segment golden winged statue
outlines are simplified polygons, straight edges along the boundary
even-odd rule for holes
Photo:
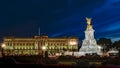
[[[88,26],[87,24],[87,30],[92,29],[91,22],[91,18],[88,18],[86,17],[87,22]]]
[[[86,16],[87,24],[90,25],[91,23],[91,18],[87,18]]]

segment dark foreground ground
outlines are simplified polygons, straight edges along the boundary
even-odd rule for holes
[[[6,63],[8,67],[8,64],[16,66],[20,66],[18,67],[22,66],[25,67],[23,66],[28,66],[33,67],[31,66],[36,67],[42,67],[46,68],[53,67],[58,67],[63,68],[61,67],[72,68],[85,68],[83,67],[88,68],[120,68],[120,58],[118,57],[102,57],[96,56],[92,57],[94,56],[81,57],[77,58],[70,56],[65,56],[50,58],[44,58],[41,56],[7,56],[9,57],[4,57],[0,59],[0,62],[1,66],[6,66]]]

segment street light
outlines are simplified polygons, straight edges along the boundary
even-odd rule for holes
[[[43,53],[43,57],[45,57],[45,52],[47,48],[45,47],[47,46],[42,46]]]
[[[103,51],[103,47],[99,45],[98,46],[99,51]]]
[[[4,56],[3,50],[6,46],[3,42],[1,46],[2,56]]]
[[[7,46],[3,43],[1,47],[4,48]]]

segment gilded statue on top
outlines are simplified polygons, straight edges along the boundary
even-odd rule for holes
[[[87,22],[88,26],[87,24],[87,30],[92,29],[91,22],[91,18],[88,18],[86,17]]]
[[[91,18],[87,18],[86,16],[87,24],[90,25],[91,23]]]

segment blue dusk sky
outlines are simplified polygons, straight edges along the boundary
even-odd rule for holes
[[[32,37],[36,35],[38,35],[38,30],[39,26],[41,30],[41,35],[47,35],[50,37],[54,37],[71,36],[75,36],[79,37],[79,41],[82,41],[84,38],[84,32],[86,28],[86,17],[88,17],[92,18],[92,24],[95,31],[95,37],[96,39],[103,38],[108,38],[112,39],[112,41],[120,40],[120,0],[1,0],[0,3],[0,39],[4,39],[2,38],[6,36],[26,37]]]

